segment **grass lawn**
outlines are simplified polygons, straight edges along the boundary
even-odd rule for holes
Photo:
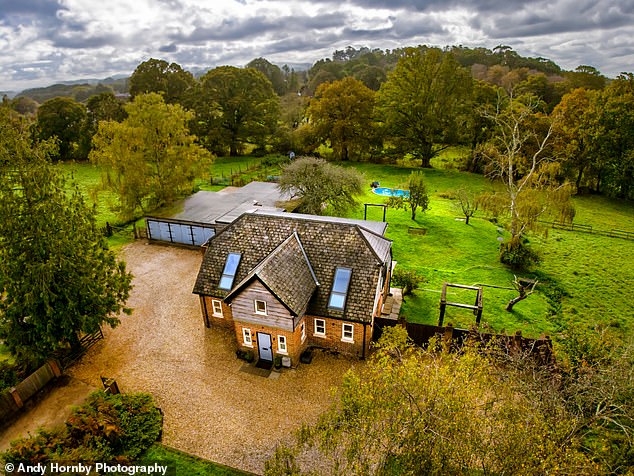
[[[550,230],[548,238],[534,236],[529,239],[542,255],[543,261],[534,274],[540,282],[537,292],[515,306],[513,313],[504,310],[509,300],[517,295],[511,287],[514,273],[498,261],[498,239],[507,233],[480,213],[466,225],[456,204],[448,192],[464,187],[474,191],[492,190],[494,185],[484,177],[448,169],[423,170],[430,193],[430,209],[412,221],[410,211],[387,209],[388,230],[386,234],[393,242],[394,258],[400,267],[418,270],[427,280],[414,295],[406,298],[402,311],[409,321],[432,324],[438,321],[440,293],[443,282],[483,286],[484,309],[482,322],[495,330],[512,333],[520,329],[525,336],[537,336],[544,333],[553,335],[569,324],[604,324],[631,330],[632,313],[628,303],[634,301],[634,289],[626,283],[634,283],[634,270],[627,264],[634,251],[634,241],[573,232]],[[634,204],[594,196],[574,198],[577,214],[575,221],[604,229],[633,229]],[[412,168],[388,165],[351,164],[365,174],[368,189],[362,199],[363,203],[386,203],[387,199],[371,193],[369,183],[378,180],[382,186],[396,187],[407,183]],[[468,310],[448,307],[444,321],[460,327],[467,327],[475,322],[475,316]],[[449,289],[448,300],[473,304],[475,292]],[[368,208],[368,219],[381,220],[383,211],[379,208]],[[550,298],[563,291],[565,295],[560,306]],[[363,219],[363,206],[350,215]],[[425,234],[410,234],[410,228],[423,229]]]
[[[143,465],[151,465],[155,463],[169,466],[168,474],[195,476],[248,476],[252,473],[248,473],[221,465],[189,455],[184,453],[158,444],[154,444],[137,463]]]

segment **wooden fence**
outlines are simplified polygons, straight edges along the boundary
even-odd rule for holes
[[[519,330],[514,336],[481,332],[475,328],[471,330],[456,328],[450,325],[446,326],[440,326],[412,323],[406,322],[404,326],[409,336],[415,344],[424,347],[429,344],[430,340],[435,337],[454,351],[458,351],[469,341],[477,344],[481,344],[483,349],[489,349],[502,352],[508,355],[521,353],[530,355],[536,358],[540,363],[547,364],[552,363],[554,358],[551,339],[547,337],[542,337],[538,339],[524,338]],[[373,339],[379,339],[384,328],[399,325],[397,321],[390,319],[376,318],[375,322]]]
[[[62,352],[57,353],[55,356],[60,363],[63,370],[80,358],[83,354],[100,340],[103,339],[103,334],[101,329],[98,329],[97,331],[91,334],[86,334],[79,339],[79,347]]]
[[[593,234],[615,238],[619,238],[631,240],[634,240],[634,231],[614,229],[607,230],[603,229],[595,229],[592,225],[573,223],[565,223],[554,221],[539,221],[544,225],[549,226],[554,229],[556,229]]]
[[[42,389],[52,380],[61,375],[61,368],[59,364],[56,360],[51,360],[42,366],[13,388],[0,393],[0,420],[5,422],[22,408],[26,402]]]

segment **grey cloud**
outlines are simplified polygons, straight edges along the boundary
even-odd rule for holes
[[[170,34],[170,39],[176,42],[194,43],[215,40],[228,41],[262,37],[263,34],[270,33],[278,35],[291,31],[301,31],[306,35],[307,31],[341,27],[345,26],[345,17],[340,14],[327,14],[313,17],[291,17],[287,16],[279,17],[252,17],[244,19],[226,19],[216,26],[198,24],[195,30],[189,34]]]
[[[56,16],[57,11],[63,8],[57,0],[0,0],[0,21],[6,21],[12,17],[51,18]]]
[[[160,52],[169,53],[173,53],[179,50],[176,44],[175,43],[171,43],[171,44],[161,46],[159,49]]]

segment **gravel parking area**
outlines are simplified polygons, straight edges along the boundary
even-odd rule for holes
[[[165,415],[163,442],[178,449],[227,465],[258,473],[263,472],[264,462],[274,451],[276,443],[287,438],[305,421],[312,421],[333,402],[330,388],[339,385],[346,370],[362,363],[323,353],[316,353],[312,363],[282,372],[278,379],[265,378],[239,371],[244,362],[236,359],[232,333],[217,328],[207,329],[203,325],[198,298],[191,293],[202,257],[199,251],[150,244],[138,241],[124,248],[122,254],[134,276],[134,287],[128,304],[134,309],[132,317],[123,316],[121,325],[114,329],[104,329],[105,339],[94,347],[68,371],[70,376],[92,386],[101,387],[100,376],[115,378],[123,392],[143,391],[153,394]]]

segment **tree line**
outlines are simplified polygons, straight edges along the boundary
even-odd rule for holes
[[[130,102],[143,93],[159,93],[166,104],[176,104],[193,113],[186,125],[199,144],[215,155],[232,155],[295,151],[299,155],[321,154],[334,160],[394,161],[405,156],[418,160],[422,167],[431,167],[432,159],[448,147],[459,145],[469,148],[462,167],[470,172],[487,173],[486,149],[498,131],[491,120],[492,113],[510,99],[531,106],[535,127],[545,121],[554,124],[553,143],[547,152],[559,163],[558,180],[574,182],[577,191],[589,191],[632,199],[634,162],[632,125],[633,76],[626,72],[611,81],[591,66],[580,66],[574,71],[564,71],[551,61],[541,58],[523,58],[506,45],[494,49],[455,47],[442,49],[423,46],[391,50],[347,49],[334,52],[332,59],[319,60],[307,71],[297,72],[287,66],[281,68],[260,57],[243,68],[224,66],[214,68],[197,78],[177,64],[153,58],[140,64],[128,80]],[[120,122],[127,116],[122,99],[105,90],[81,102],[67,97],[55,97],[38,106],[24,97],[3,100],[6,105],[34,118],[34,131],[41,139],[58,138],[60,160],[87,160],[99,122],[109,120]]]

